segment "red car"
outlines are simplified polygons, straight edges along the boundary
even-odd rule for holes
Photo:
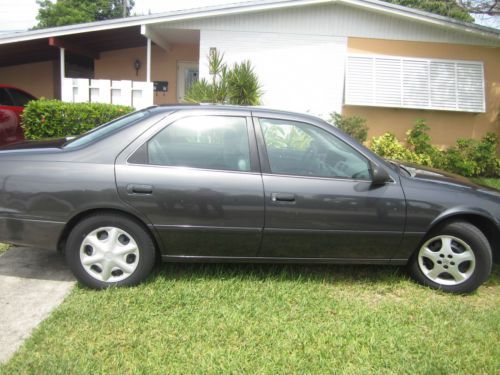
[[[20,117],[27,103],[32,100],[37,100],[34,96],[20,89],[6,85],[0,84],[0,145],[4,145],[24,140],[24,135],[20,123]]]

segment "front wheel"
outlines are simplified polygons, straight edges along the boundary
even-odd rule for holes
[[[86,286],[96,289],[100,289],[112,286],[131,286],[137,284],[146,278],[153,268],[155,260],[155,246],[148,232],[137,222],[124,216],[112,214],[97,214],[88,217],[79,222],[70,233],[66,247],[66,257],[68,265],[77,279]]]
[[[420,248],[414,255],[410,261],[409,267],[411,275],[419,282],[430,287],[453,293],[469,293],[478,288],[490,275],[492,264],[492,252],[488,241],[482,232],[474,225],[464,222],[452,222],[432,232],[424,241]]]

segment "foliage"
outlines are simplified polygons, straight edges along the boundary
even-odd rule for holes
[[[419,155],[400,142],[393,133],[388,132],[378,137],[374,137],[371,142],[371,149],[380,156],[389,159],[394,160],[405,161],[422,165],[431,166],[431,159],[425,155]]]
[[[500,267],[494,264],[492,277],[475,293],[467,296],[446,294],[417,285],[395,267],[342,266],[165,264],[145,283],[133,288],[113,288],[98,292],[77,286],[57,310],[44,320],[10,361],[0,366],[2,374],[348,374],[496,374],[500,365],[500,308]]]
[[[254,71],[249,61],[244,61],[240,64],[236,63],[230,68],[223,61],[224,55],[215,50],[209,56],[208,63],[211,76],[211,83],[204,79],[202,79],[192,85],[189,90],[184,99],[188,103],[215,103],[245,105],[259,105],[262,93],[258,78]]]
[[[498,141],[497,136],[493,133],[487,133],[480,141],[471,139],[458,139],[456,146],[445,151],[445,161],[443,167],[452,172],[462,174],[466,176],[471,176],[494,177],[500,176],[500,161],[496,155],[496,148]]]
[[[271,148],[300,150],[305,151],[309,148],[312,140],[311,136],[295,126],[290,126],[276,125],[263,123],[263,130],[265,137],[266,145]]]
[[[474,22],[474,18],[470,15],[468,10],[460,5],[454,0],[384,0],[384,1],[395,4],[421,10],[467,22]]]
[[[37,16],[38,24],[34,27],[37,29],[89,22],[98,21],[123,17],[124,15],[129,16],[131,10],[135,4],[135,0],[129,0],[124,13],[124,0],[57,0],[57,2],[50,0],[37,0],[39,7],[39,11]]]
[[[407,132],[406,142],[407,146],[398,141],[394,134],[386,132],[383,136],[372,138],[371,149],[381,156],[390,159],[410,162],[442,169],[465,176],[500,177],[500,161],[496,154],[498,139],[494,133],[487,133],[481,140],[465,139],[458,139],[456,145],[446,150],[441,150],[431,144],[431,139],[428,133],[429,129],[424,120],[418,119],[412,129]]]
[[[361,143],[365,142],[367,139],[368,131],[368,127],[366,123],[366,119],[356,116],[343,116],[339,113],[333,112],[330,116],[329,122],[333,123],[335,126]]]
[[[131,107],[97,103],[67,103],[56,100],[51,100],[42,99],[29,102],[24,111],[22,117],[22,125],[26,139],[38,139],[58,137],[63,137],[81,134],[97,126],[133,111]]]

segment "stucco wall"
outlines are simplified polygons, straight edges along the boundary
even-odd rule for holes
[[[395,133],[399,138],[403,139],[407,130],[411,128],[416,118],[425,118],[431,129],[431,135],[433,143],[444,146],[453,145],[458,137],[480,138],[487,132],[494,132],[500,135],[500,121],[498,117],[500,108],[500,48],[434,43],[408,42],[359,38],[348,38],[348,53],[376,54],[428,58],[483,61],[485,74],[486,113],[480,114],[457,112],[401,109],[349,106],[343,106],[343,114],[361,116],[367,118],[369,129],[369,138],[380,135],[387,131]]]
[[[55,97],[54,74],[54,62],[50,61],[18,65],[6,67],[0,67],[0,83],[15,86],[28,92],[37,97],[43,97],[51,99]]]
[[[155,94],[154,104],[172,104],[177,102],[176,96],[177,86],[177,61],[188,61],[199,62],[199,46],[187,44],[171,44],[171,50],[167,52],[156,46],[152,46],[151,77],[152,81],[168,81],[168,91],[165,95],[161,93]],[[146,81],[146,47],[139,47],[105,52],[101,53],[100,59],[95,61],[95,79],[127,80]],[[137,58],[141,61],[141,66],[137,75],[134,66],[134,62]]]

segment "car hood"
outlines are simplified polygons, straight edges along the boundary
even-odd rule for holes
[[[47,149],[60,149],[62,145],[64,145],[68,140],[65,138],[58,138],[54,139],[35,141],[22,141],[10,144],[0,147],[0,151],[24,150]]]
[[[489,187],[478,184],[465,177],[438,169],[405,162],[393,161],[391,160],[390,162],[400,167],[409,174],[411,178],[421,180],[442,184],[458,186],[488,193],[492,193],[495,195],[500,195],[500,191]]]

